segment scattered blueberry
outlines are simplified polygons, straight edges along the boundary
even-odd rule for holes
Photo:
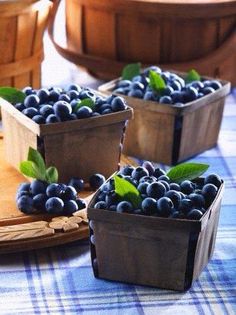
[[[93,190],[97,190],[105,181],[105,177],[101,174],[94,174],[89,178],[89,182],[90,186]]]

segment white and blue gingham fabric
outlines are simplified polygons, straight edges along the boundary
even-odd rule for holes
[[[195,315],[199,314],[218,315],[236,314],[236,166],[236,89],[228,97],[219,139],[218,146],[195,157],[192,161],[207,163],[211,165],[209,172],[217,172],[226,182],[214,255],[207,267],[189,291],[182,293],[146,287],[125,284],[95,279],[91,268],[88,241],[79,241],[72,244],[46,249],[14,254],[0,255],[0,314],[7,314],[11,315],[20,314],[28,315],[39,314],[80,314],[113,315],[117,314],[128,315],[140,314],[161,315]]]

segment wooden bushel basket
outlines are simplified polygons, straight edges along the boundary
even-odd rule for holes
[[[27,158],[29,146],[39,150],[45,158],[46,165],[51,166],[56,166],[59,173],[59,180],[63,182],[67,182],[73,177],[83,178],[86,182],[93,173],[102,173],[106,178],[119,169],[119,165],[121,154],[122,144],[124,137],[126,121],[132,117],[132,109],[128,108],[123,111],[100,116],[77,120],[50,124],[45,124],[39,125],[16,109],[14,106],[0,98],[0,102],[2,109],[2,114],[5,152],[6,160],[17,169],[19,168],[19,163]]]
[[[225,100],[225,96],[230,92],[230,83],[225,81],[221,81],[222,87],[214,92],[194,101],[187,103],[180,107],[176,105],[162,104],[155,102],[122,95],[126,100],[128,105],[134,109],[134,118],[130,123],[127,129],[124,147],[124,154],[169,165],[178,163],[215,146],[217,142],[222,119]],[[114,89],[118,80],[114,80],[100,86],[99,89],[102,93],[110,94]],[[177,74],[184,77],[183,73],[174,72]]]
[[[180,1],[162,0],[158,1],[144,0],[66,0],[66,17],[67,47],[63,48],[53,40],[53,25],[56,12],[60,0],[56,0],[54,9],[50,23],[49,32],[56,48],[61,55],[74,63],[85,67],[90,71],[104,78],[109,79],[119,76],[125,64],[140,61],[144,65],[157,64],[162,68],[173,69],[181,71],[187,71],[192,68],[196,69],[199,73],[213,77],[217,76],[229,81],[236,85],[236,1],[230,0],[192,0]]]
[[[213,254],[219,218],[223,187],[223,182],[214,201],[210,207],[199,221],[193,220],[164,218],[123,213],[118,213],[113,211],[98,209],[94,209],[95,200],[98,194],[97,192],[88,206],[88,214],[90,230],[90,244],[92,264],[95,277],[124,282],[152,286],[181,291],[189,289],[194,281],[198,278],[201,272],[206,266]]]
[[[52,3],[47,0],[43,0],[39,1],[35,0],[7,1],[0,1],[0,86],[13,86],[18,88],[22,88],[26,86],[32,86],[39,89],[41,81],[41,62],[43,58],[43,43],[42,38],[46,27],[50,9]]]

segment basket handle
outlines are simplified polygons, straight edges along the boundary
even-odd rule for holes
[[[93,72],[93,68],[96,69],[96,72],[107,73],[111,75],[111,77],[119,76],[123,68],[128,62],[121,62],[98,57],[92,55],[79,53],[64,47],[57,43],[54,38],[54,24],[57,11],[61,0],[53,0],[54,4],[51,11],[51,15],[49,19],[48,30],[49,35],[58,53],[68,60],[75,64],[82,66],[88,69]],[[213,65],[218,69],[222,62],[234,54],[236,54],[236,30],[235,28],[231,34],[220,47],[205,56],[191,61],[185,62],[169,63],[161,64],[159,66],[167,69],[184,70],[193,68],[197,68],[198,71],[204,74],[212,70]]]

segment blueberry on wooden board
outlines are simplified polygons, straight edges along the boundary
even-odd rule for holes
[[[64,213],[70,215],[71,215],[78,210],[78,205],[75,200],[65,200],[64,203]]]
[[[46,192],[47,186],[48,188],[48,183],[40,180],[35,179],[37,180],[33,180],[30,185],[30,189],[29,189],[31,194],[36,195],[41,193],[45,194]]]
[[[99,173],[95,174],[94,173],[91,177],[90,175],[89,181],[90,187],[94,190],[98,189],[105,181],[105,177],[101,174],[97,174]]]
[[[20,211],[26,214],[30,214],[34,212],[33,204],[33,200],[32,197],[24,195],[22,196],[21,197],[17,199],[17,206]]]
[[[57,197],[52,197],[47,200],[45,205],[46,209],[47,212],[51,214],[61,214],[63,212],[64,204],[63,200]]]
[[[78,192],[82,191],[84,188],[84,180],[80,178],[72,177],[74,178],[71,178],[68,184],[69,186],[73,186],[76,190]]]

